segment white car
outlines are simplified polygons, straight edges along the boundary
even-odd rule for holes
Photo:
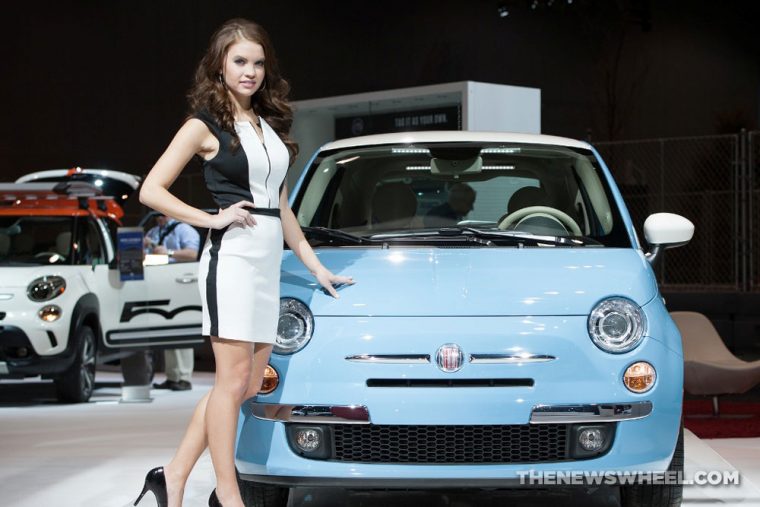
[[[42,376],[54,380],[59,400],[66,402],[86,402],[93,392],[96,360],[109,354],[138,349],[189,346],[201,343],[201,311],[197,289],[197,262],[145,266],[143,279],[122,281],[117,261],[117,232],[124,214],[120,204],[139,186],[139,177],[120,172],[79,168],[38,172],[24,176],[15,183],[0,183],[0,379]]]

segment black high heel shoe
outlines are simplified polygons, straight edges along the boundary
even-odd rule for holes
[[[144,486],[142,491],[134,503],[136,507],[148,490],[149,490],[154,494],[158,507],[168,507],[166,482],[163,467],[156,467],[149,471],[146,476]]]
[[[223,507],[219,500],[218,499],[216,494],[216,490],[214,489],[211,494],[209,498],[209,504],[208,502],[209,507]]]

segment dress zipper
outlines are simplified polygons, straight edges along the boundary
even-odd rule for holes
[[[265,180],[265,190],[267,194],[268,200],[268,207],[272,208],[271,207],[271,195],[268,188],[268,180],[271,173],[271,160],[269,156],[268,151],[265,144],[263,142],[262,145],[265,151],[267,157],[268,165],[268,172],[267,176]]]

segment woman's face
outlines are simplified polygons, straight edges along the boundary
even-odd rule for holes
[[[227,51],[222,72],[224,80],[229,90],[238,98],[250,98],[263,84],[265,77],[265,56],[263,47],[259,44],[246,39],[242,39],[233,43]]]

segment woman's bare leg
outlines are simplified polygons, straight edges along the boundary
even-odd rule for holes
[[[268,365],[270,356],[273,348],[273,344],[261,343],[256,343],[255,345],[252,372],[250,381],[247,392],[245,393],[244,400],[248,399],[257,395],[261,387],[266,366]]]
[[[223,339],[212,337],[212,346],[216,362],[215,383],[208,398],[205,415],[207,440],[217,481],[216,490],[218,499],[226,507],[243,507],[235,471],[234,456],[234,444],[240,406],[249,387],[253,363],[252,359],[254,348],[254,343]]]
[[[210,393],[206,393],[197,404],[185,434],[171,462],[164,467],[169,501],[169,507],[180,507],[185,484],[193,467],[207,446],[205,412]],[[269,360],[273,346],[271,344],[255,343],[252,371],[249,384],[243,400],[250,398],[256,395],[260,389],[263,379],[264,371]]]

